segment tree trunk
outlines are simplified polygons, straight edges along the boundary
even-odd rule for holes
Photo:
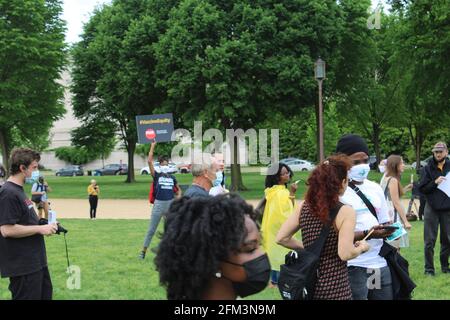
[[[381,160],[381,155],[380,140],[381,130],[380,126],[376,123],[374,123],[372,124],[373,132],[373,142],[376,156],[376,160],[375,169],[378,169],[378,166],[382,159]]]
[[[421,155],[423,143],[425,139],[425,136],[417,126],[414,126],[415,135],[413,132],[413,129],[411,125],[409,128],[412,143],[415,151],[416,163],[416,172],[419,173],[420,171]]]
[[[132,183],[136,182],[135,178],[134,167],[134,155],[136,147],[136,141],[132,141],[128,140],[127,146],[128,158],[128,169],[127,178],[125,182],[128,183]]]
[[[248,190],[244,185],[243,183],[241,169],[240,164],[238,164],[239,154],[239,150],[238,141],[237,137],[233,137],[234,142],[233,145],[233,155],[232,153],[233,160],[231,164],[231,182],[230,191],[236,192],[237,191],[244,191]]]
[[[421,166],[421,158],[422,148],[424,140],[423,134],[416,127],[416,144],[415,148],[416,158],[416,172],[420,172]]]
[[[3,165],[5,169],[6,175],[6,179],[9,175],[9,148],[10,148],[7,136],[6,135],[3,130],[0,130],[0,146],[2,155],[2,159]]]

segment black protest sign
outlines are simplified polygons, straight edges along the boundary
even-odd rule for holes
[[[171,141],[172,132],[174,131],[173,119],[173,115],[170,113],[166,114],[146,115],[136,116],[136,121],[138,137],[138,143],[143,144],[147,144],[152,143],[154,139],[158,142],[167,142]]]

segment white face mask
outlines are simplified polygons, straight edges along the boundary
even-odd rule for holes
[[[161,166],[160,169],[161,173],[168,173],[169,171],[169,166]]]
[[[351,180],[359,182],[363,182],[367,178],[370,171],[370,167],[369,164],[360,164],[355,166],[354,166],[350,169],[349,174],[350,181]]]

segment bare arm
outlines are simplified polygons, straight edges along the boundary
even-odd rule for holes
[[[406,229],[410,229],[412,227],[411,226],[406,217],[406,214],[402,205],[401,204],[398,188],[399,188],[399,183],[397,179],[393,178],[391,182],[394,182],[389,184],[389,190],[393,204],[401,219]]]
[[[57,229],[57,225],[58,224],[54,223],[49,225],[45,225],[25,226],[16,224],[14,225],[4,225],[0,227],[1,234],[5,238],[23,238],[28,237],[39,234],[44,235],[50,235],[56,233]]]
[[[182,192],[180,187],[179,184],[176,184],[176,186],[178,190],[176,193],[176,198],[180,198],[182,196]]]
[[[294,213],[290,215],[288,219],[285,222],[280,229],[277,235],[276,240],[277,244],[278,244],[290,249],[302,249],[303,247],[302,242],[297,240],[293,238],[293,235],[300,230],[299,219],[300,219],[301,211],[303,204],[303,202]]]
[[[156,144],[156,142],[153,142],[149,151],[148,161],[150,172],[153,177],[155,176],[155,171],[153,163],[153,159],[154,151]]]
[[[338,231],[338,255],[343,261],[347,261],[352,259],[356,257],[369,249],[369,247],[365,240],[358,243],[358,246],[355,246],[354,241],[354,231],[356,223],[356,213],[353,208],[347,206],[343,206],[340,210],[335,220]]]

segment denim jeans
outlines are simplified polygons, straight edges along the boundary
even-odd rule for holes
[[[278,284],[279,276],[280,275],[280,271],[272,270],[271,271],[271,283],[275,285]]]
[[[349,266],[348,269],[349,278],[352,292],[352,300],[393,300],[393,294],[391,273],[390,272],[389,267],[377,268],[372,269],[363,267]]]
[[[147,233],[145,237],[143,248],[148,248],[155,233],[158,227],[160,221],[162,217],[168,210],[172,201],[172,200],[165,201],[155,200],[153,207],[149,225]]]

